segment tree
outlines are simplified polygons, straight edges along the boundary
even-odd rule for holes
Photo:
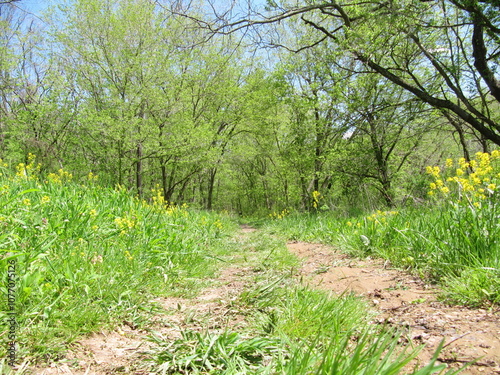
[[[12,5],[1,5],[0,10],[1,19],[0,23],[2,44],[1,48],[0,73],[0,140],[2,153],[9,153],[11,158],[21,152],[25,157],[29,151],[35,154],[44,161],[48,156],[56,152],[56,147],[67,124],[59,122],[58,118],[64,117],[54,106],[54,89],[47,79],[51,74],[50,60],[46,60],[43,55],[44,42],[40,32],[42,28],[38,22]],[[47,130],[48,123],[52,125],[52,131]]]
[[[156,184],[167,202],[191,200],[212,209],[218,174],[233,140],[249,124],[252,111],[247,104],[260,89],[255,90],[261,83],[259,74],[233,37],[216,38],[211,45],[197,44],[199,36],[189,20],[170,15],[164,16],[155,4],[146,0],[117,1],[75,0],[54,16],[52,39],[56,46],[54,58],[70,90],[76,93],[76,114],[71,141],[75,149],[70,159],[79,163],[76,167],[97,172],[109,183],[133,187],[139,196]]]
[[[284,96],[290,113],[289,136],[287,143],[280,146],[280,154],[297,173],[301,192],[303,208],[314,209],[314,201],[313,194],[326,194],[331,186],[332,170],[328,168],[337,143],[348,129],[348,124],[343,110],[345,106],[343,100],[341,87],[346,77],[335,65],[322,60],[322,50],[305,52],[299,56],[288,56],[286,63],[282,69],[288,84],[288,91]]]
[[[197,160],[180,160],[192,156],[198,136],[204,132],[192,122],[186,121],[186,105],[192,85],[197,85],[189,77],[199,56],[193,56],[193,48],[183,48],[182,44],[193,36],[185,35],[183,24],[172,18],[166,18],[160,14],[154,4],[148,1],[107,1],[79,0],[64,8],[53,25],[54,41],[58,43],[58,58],[60,69],[79,95],[78,125],[75,129],[75,149],[79,150],[82,160],[90,160],[95,169],[109,177],[109,182],[134,186],[138,195],[143,196],[145,185],[154,186],[159,172],[164,195],[170,200],[174,189],[185,182],[198,168],[193,166]],[[179,175],[179,165],[185,166],[190,163],[188,174]],[[167,164],[172,166],[168,173]],[[149,181],[143,179],[147,174]]]
[[[346,140],[348,153],[346,157],[339,159],[337,169],[349,176],[355,176],[359,181],[366,180],[371,181],[382,197],[386,206],[391,207],[395,205],[395,193],[393,187],[393,183],[399,176],[408,161],[409,157],[413,155],[419,146],[424,134],[433,127],[426,119],[432,118],[429,110],[425,111],[421,102],[409,96],[407,92],[396,86],[391,86],[379,76],[372,74],[357,77],[349,85],[348,93],[346,97],[349,115],[350,133]]]
[[[300,17],[303,23],[317,33],[314,41],[294,49],[298,52],[327,43],[334,49],[341,48],[372,71],[407,91],[423,102],[442,111],[452,114],[481,134],[487,140],[500,146],[500,121],[498,112],[490,109],[500,102],[499,82],[494,73],[499,61],[500,35],[500,6],[497,1],[443,0],[435,1],[400,0],[396,1],[371,1],[360,3],[342,2],[307,2],[297,5],[273,2],[268,4],[268,8],[273,10],[265,16],[253,15],[235,20],[225,20],[217,19],[212,22],[200,21],[200,25],[209,31],[209,36],[214,33],[232,33],[247,28],[278,23],[290,18]]]

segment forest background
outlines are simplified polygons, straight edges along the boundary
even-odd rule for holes
[[[106,1],[84,0],[57,4],[38,17],[22,11],[22,1],[1,5],[2,29],[0,158],[11,163],[26,162],[29,153],[36,155],[44,170],[52,172],[64,167],[78,178],[94,173],[102,185],[121,185],[145,200],[160,191],[166,200],[202,208],[233,211],[243,214],[278,212],[286,210],[331,210],[349,214],[382,207],[414,204],[426,200],[429,180],[425,173],[425,166],[443,164],[447,158],[472,158],[477,151],[489,152],[499,141],[498,83],[494,76],[498,61],[498,8],[493,2],[447,1],[409,1],[335,5],[321,2],[251,4],[196,2]]]

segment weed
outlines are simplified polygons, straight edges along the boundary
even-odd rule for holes
[[[152,335],[152,341],[159,345],[154,354],[155,361],[158,365],[157,371],[163,374],[180,373],[192,374],[201,373],[224,374],[247,373],[253,373],[264,366],[271,358],[284,350],[276,339],[259,337],[253,338],[245,338],[235,332],[226,331],[220,334],[213,334],[205,332],[182,331],[182,338],[169,343],[158,337]]]

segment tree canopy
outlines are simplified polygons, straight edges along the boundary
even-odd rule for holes
[[[450,0],[330,1],[268,1],[264,7],[240,2],[226,5],[210,1],[74,0],[57,6],[43,16],[44,23],[11,4],[1,3],[2,58],[0,68],[0,157],[13,162],[24,159],[28,153],[35,153],[46,169],[69,168],[82,177],[91,172],[104,184],[123,186],[146,200],[159,194],[168,202],[188,202],[198,207],[236,210],[241,213],[284,209],[317,210],[353,205],[395,205],[424,198],[423,177],[408,170],[424,172],[426,165],[459,155],[469,159],[475,151],[487,151],[500,145],[500,85],[497,73],[500,55],[500,8],[495,1]]]

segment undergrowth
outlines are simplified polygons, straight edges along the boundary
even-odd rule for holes
[[[138,326],[142,325],[154,310],[151,296],[192,295],[203,286],[203,279],[213,274],[219,263],[216,253],[223,251],[219,244],[222,238],[234,230],[235,225],[229,217],[208,212],[200,212],[166,202],[154,190],[150,201],[133,198],[129,192],[119,187],[115,189],[103,188],[96,184],[94,174],[83,184],[73,183],[71,174],[64,170],[46,175],[41,175],[34,156],[30,155],[27,165],[21,164],[13,171],[1,162],[0,170],[0,268],[2,273],[0,309],[0,357],[6,356],[8,331],[13,325],[7,320],[14,314],[17,325],[15,331],[18,362],[27,357],[49,361],[61,358],[70,343],[78,337],[124,319]],[[6,277],[8,270],[12,276],[10,289]],[[8,302],[7,296],[12,297],[12,304]]]
[[[443,296],[450,302],[473,306],[488,306],[500,304],[500,228],[499,221],[500,151],[490,154],[479,153],[472,162],[447,160],[447,168],[431,167],[427,168],[431,178],[428,202],[424,205],[385,211],[378,211],[365,215],[347,218],[337,216],[335,212],[300,214],[293,214],[269,221],[265,226],[268,233],[278,233],[289,239],[308,241],[317,241],[336,245],[356,256],[374,255],[390,260],[393,265],[419,273],[423,277],[442,286]]]
[[[445,366],[435,364],[435,358],[425,367],[408,369],[419,350],[400,344],[401,334],[391,328],[371,324],[370,313],[365,301],[353,295],[333,296],[295,284],[292,277],[298,261],[287,252],[283,241],[260,234],[248,235],[248,241],[231,240],[235,225],[230,217],[210,212],[201,212],[166,202],[156,188],[150,201],[137,199],[121,188],[107,189],[97,185],[92,174],[84,185],[72,182],[71,174],[63,170],[46,176],[40,174],[34,157],[30,156],[29,163],[11,171],[2,163],[0,181],[0,225],[3,229],[0,241],[0,266],[5,274],[13,273],[12,278],[3,280],[1,287],[2,299],[0,356],[6,357],[10,309],[16,314],[16,339],[19,368],[12,372],[4,359],[0,364],[1,372],[21,374],[32,360],[54,362],[63,357],[70,344],[81,336],[107,327],[112,328],[124,320],[145,328],[156,307],[151,301],[153,297],[166,296],[193,297],[223,263],[250,266],[255,274],[252,285],[230,306],[246,313],[250,326],[238,332],[225,328],[218,329],[182,330],[180,339],[168,341],[152,333],[151,340],[157,345],[151,354],[153,372],[167,374],[396,374],[403,372],[422,375],[446,371]],[[13,294],[15,298],[12,305],[7,297]]]

